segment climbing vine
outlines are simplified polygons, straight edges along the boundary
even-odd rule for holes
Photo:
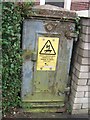
[[[78,34],[78,36],[81,28],[80,21],[80,17],[79,16],[75,18],[76,29],[75,30],[76,34]]]
[[[22,58],[21,41],[21,25],[23,21],[23,20],[27,13],[27,9],[33,5],[32,2],[21,3],[19,2],[14,3],[10,2],[3,2],[2,5],[2,54],[2,62],[3,66],[2,73],[2,100],[3,114],[10,112],[16,108],[16,107],[21,105],[21,99],[20,95],[21,87],[21,74]]]

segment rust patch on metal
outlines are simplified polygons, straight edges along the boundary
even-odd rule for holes
[[[56,22],[48,22],[46,23],[45,24],[45,28],[47,32],[53,31],[54,32],[56,28],[57,24]]]

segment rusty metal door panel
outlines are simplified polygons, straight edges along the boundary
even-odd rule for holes
[[[32,92],[32,87],[33,73],[34,75],[33,70],[34,66],[32,65],[34,64],[32,60],[31,62],[31,56],[32,52],[36,51],[35,50],[36,42],[36,30],[38,30],[38,28],[42,28],[40,21],[39,24],[37,20],[37,23],[35,20],[35,22],[31,20],[26,20],[23,24],[23,36],[22,47],[24,51],[23,58],[24,58],[23,67],[23,72],[22,70],[23,74],[22,91],[22,99],[24,99],[24,96],[29,93],[30,95]]]
[[[28,102],[36,102],[34,101],[41,102],[39,101],[44,102],[46,101],[51,102],[60,101],[64,103],[65,101],[65,89],[67,86],[68,80],[68,76],[70,64],[71,55],[72,53],[73,39],[68,39],[65,35],[67,31],[73,31],[75,26],[74,25],[73,23],[67,22],[62,22],[58,20],[56,21],[51,19],[51,20],[44,21],[46,20],[40,20],[28,19],[30,20],[25,20],[23,26],[23,40],[22,47],[24,51],[23,58],[24,58],[23,67],[23,73],[22,92],[22,100]],[[40,70],[38,71],[36,67],[37,66],[37,62],[38,44],[38,38],[40,37],[58,37],[59,39],[58,49],[58,53],[56,65],[56,70],[54,71],[44,71]],[[33,57],[32,59],[32,54],[34,55],[35,59]]]

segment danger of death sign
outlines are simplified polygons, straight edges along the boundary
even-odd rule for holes
[[[38,51],[37,66],[37,70],[46,71],[44,70],[49,71],[55,71],[56,67],[57,59],[58,50],[59,38],[53,37],[39,37],[38,40]]]

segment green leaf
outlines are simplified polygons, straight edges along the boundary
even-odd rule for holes
[[[20,73],[22,64],[22,51],[20,47],[21,37],[21,25],[25,17],[26,17],[28,13],[29,15],[28,8],[31,6],[32,2],[22,3],[23,4],[16,2],[17,3],[9,2],[3,2],[2,5],[2,39],[0,41],[0,45],[2,45],[2,53],[3,51],[2,58],[2,62],[3,66],[2,71],[2,88],[3,94],[2,92],[3,102],[2,106],[3,108],[3,114],[7,114],[6,113],[11,111],[12,107],[16,107],[21,105],[21,100],[20,96],[18,96],[19,91],[20,93],[21,85],[21,77]]]

